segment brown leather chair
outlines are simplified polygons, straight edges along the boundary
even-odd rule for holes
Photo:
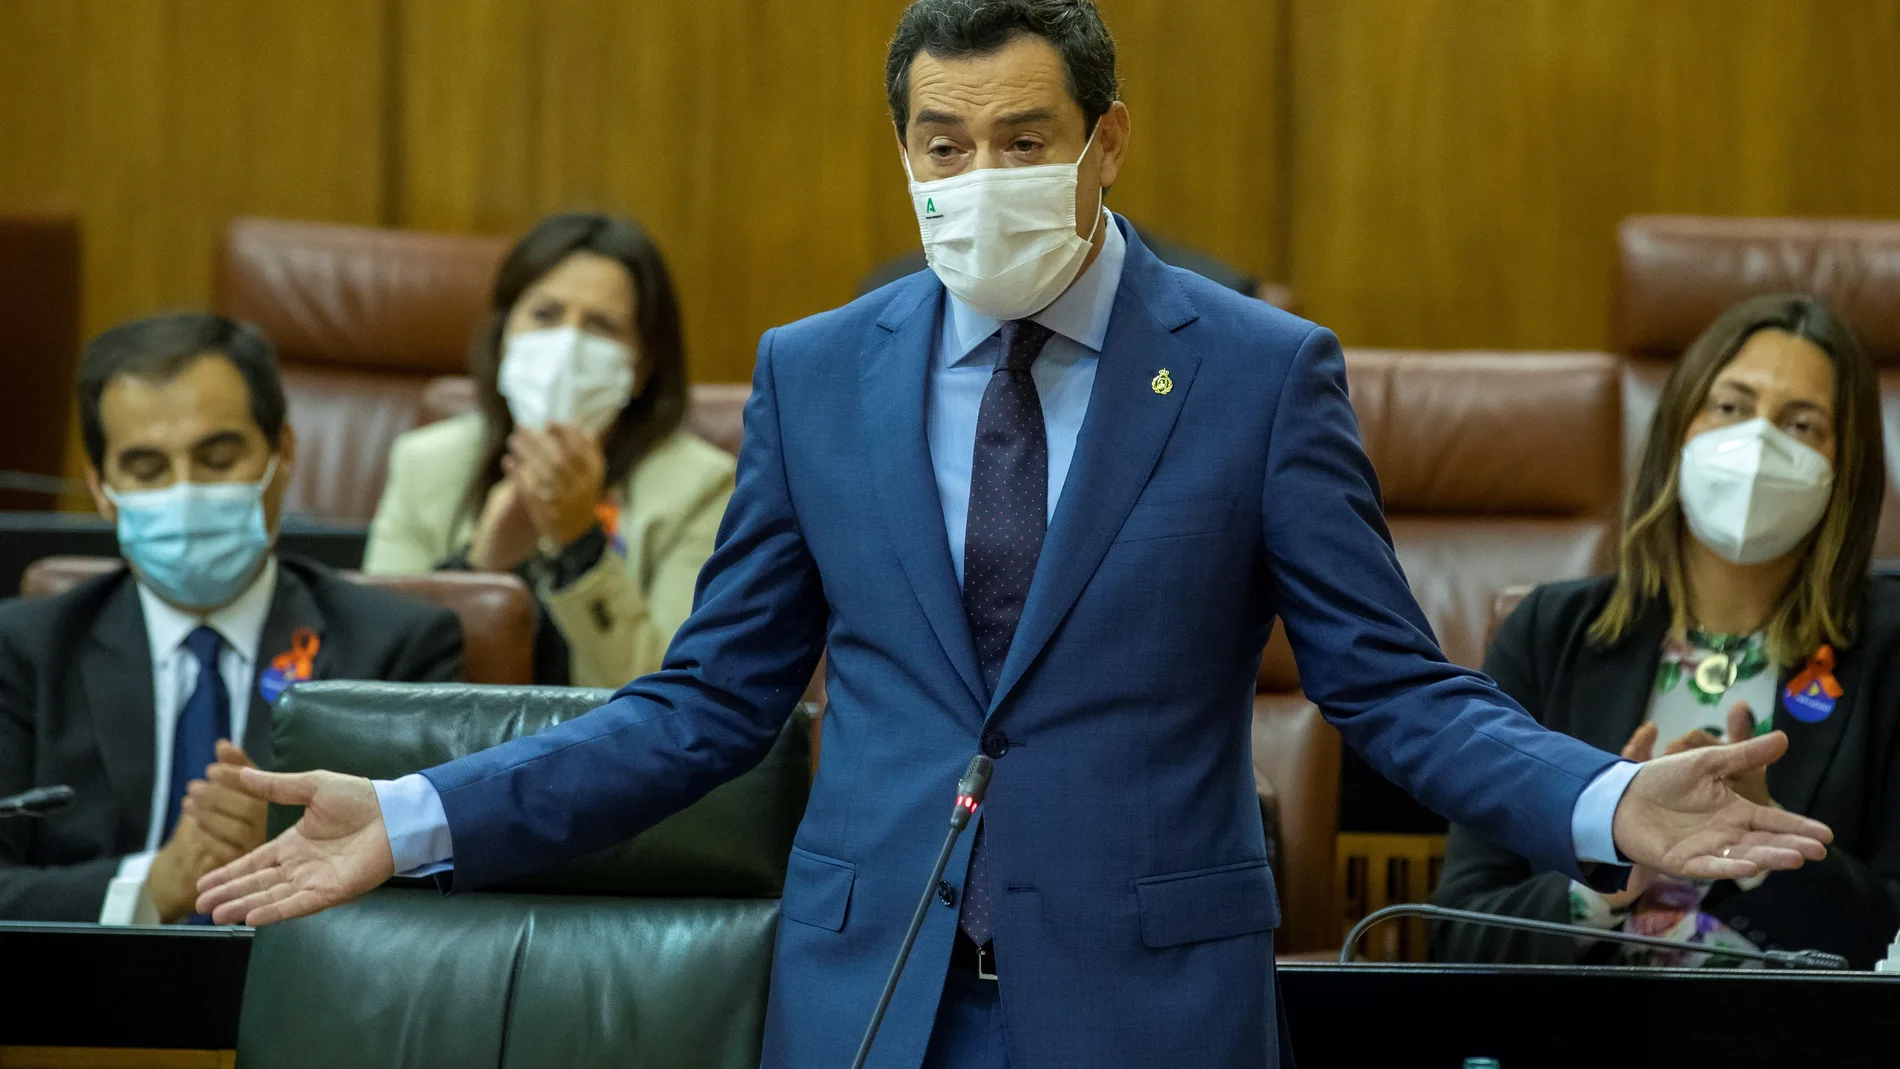
[[[0,470],[42,477],[28,482],[41,485],[16,488],[0,487],[0,509],[54,509],[64,463],[80,340],[80,232],[76,218],[66,214],[0,216],[0,324],[0,366],[7,378],[7,418],[0,422]]]
[[[1662,383],[1681,354],[1722,311],[1746,297],[1775,292],[1811,293],[1824,298],[1855,327],[1879,371],[1890,484],[1900,474],[1900,306],[1900,221],[1715,217],[1650,215],[1629,217],[1618,226],[1619,270],[1612,324],[1613,346],[1630,358],[1624,391],[1626,478],[1633,478]],[[1900,558],[1900,493],[1887,492],[1875,553],[1878,558]]]
[[[452,609],[460,620],[465,642],[465,681],[486,684],[532,684],[532,652],[535,611],[531,593],[519,577],[504,573],[436,573],[407,576],[369,575],[344,571],[346,579]],[[37,597],[61,594],[79,583],[123,566],[117,557],[50,557],[34,562],[22,576],[22,596]]]
[[[1347,353],[1348,382],[1366,449],[1380,478],[1390,530],[1412,590],[1450,660],[1480,666],[1499,588],[1591,573],[1609,564],[1619,479],[1619,360],[1601,353],[1514,353],[1354,350]],[[1286,866],[1281,949],[1291,953],[1337,947],[1348,906],[1340,896],[1340,782],[1384,785],[1354,757],[1355,771],[1344,770],[1339,739],[1300,690],[1296,666],[1282,630],[1277,628],[1264,653],[1255,705],[1255,770],[1277,788]],[[1313,785],[1289,790],[1289,780]]]
[[[689,400],[684,422],[685,429],[730,453],[737,455],[743,435],[743,410],[750,391],[750,383],[692,383],[689,387]],[[422,423],[430,423],[472,411],[476,406],[476,386],[467,375],[443,376],[428,383],[422,394]]]
[[[1410,585],[1449,660],[1480,667],[1495,593],[1505,586],[1585,576],[1611,564],[1619,496],[1620,361],[1603,353],[1427,352],[1361,349],[1347,352],[1348,381],[1367,451],[1380,478],[1388,521]]]
[[[465,371],[470,334],[483,321],[496,269],[508,246],[506,239],[241,217],[230,222],[218,274],[216,305],[222,313],[256,324],[277,346],[299,448],[298,462],[284,501],[289,511],[359,521],[372,515],[386,478],[389,447],[397,435],[422,423],[422,393],[431,379]]]

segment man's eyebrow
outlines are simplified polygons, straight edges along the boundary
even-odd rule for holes
[[[163,460],[167,457],[163,451],[151,446],[130,446],[120,451],[117,456],[119,467],[124,468],[136,461],[156,459]]]
[[[957,126],[962,125],[962,120],[958,117],[949,113],[933,109],[926,109],[919,112],[913,119],[914,124],[921,125],[932,124],[936,125]]]
[[[998,117],[998,123],[1005,125],[1016,126],[1039,122],[1048,122],[1055,119],[1055,113],[1050,108],[1037,108],[1006,114]]]
[[[242,444],[245,439],[241,432],[230,429],[224,429],[209,434],[195,442],[192,447],[194,453],[207,449],[232,444]]]

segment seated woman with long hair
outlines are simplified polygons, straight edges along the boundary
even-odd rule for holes
[[[1664,386],[1625,514],[1614,576],[1537,587],[1501,625],[1486,659],[1486,672],[1541,722],[1635,761],[1780,729],[1790,737],[1787,755],[1764,773],[1734,783],[1743,796],[1824,820],[1837,834],[1825,861],[1740,882],[1672,880],[1635,867],[1624,892],[1604,896],[1556,872],[1543,872],[1463,826],[1451,829],[1437,904],[1668,938],[1685,944],[1680,952],[1435,922],[1431,947],[1438,960],[1690,966],[1736,964],[1722,948],[1826,949],[1865,969],[1882,956],[1900,919],[1900,583],[1870,576],[1870,559],[1886,481],[1876,374],[1850,330],[1817,298],[1766,295],[1729,308],[1687,351]]]
[[[404,433],[393,446],[388,483],[370,529],[364,569],[384,573],[415,573],[438,569],[514,571],[530,583],[542,608],[534,659],[536,682],[613,688],[659,667],[672,635],[690,612],[695,584],[734,485],[734,461],[725,452],[681,430],[688,393],[679,314],[669,272],[651,239],[629,219],[579,213],[554,215],[537,224],[508,254],[497,273],[489,322],[472,347],[471,371],[477,382],[480,411]]]

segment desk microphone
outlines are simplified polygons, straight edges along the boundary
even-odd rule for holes
[[[1601,929],[1587,926],[1537,920],[1456,909],[1420,903],[1410,903],[1386,907],[1367,915],[1352,929],[1340,951],[1339,963],[1350,963],[1353,947],[1368,930],[1389,918],[1411,916],[1631,945],[1690,951],[1757,961],[1784,968],[1823,970],[1842,970],[1848,967],[1848,961],[1840,955],[1816,950],[1755,950],[1727,947],[1710,947],[1674,940]]]
[[[62,785],[35,788],[9,797],[0,798],[0,819],[19,816],[37,817],[46,815],[64,808],[74,800],[75,793],[71,787]]]
[[[993,772],[993,760],[979,753],[973,757],[957,787],[958,792],[950,819],[948,832],[879,999],[852,1064],[852,1069],[863,1068],[889,1004],[958,838],[983,800]]]

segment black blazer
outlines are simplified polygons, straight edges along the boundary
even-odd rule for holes
[[[68,784],[77,792],[73,805],[49,817],[0,821],[0,919],[94,921],[122,856],[145,849],[154,779],[153,667],[137,587],[123,568],[50,598],[0,602],[0,797],[41,785]],[[293,629],[313,628],[320,637],[312,677],[401,681],[449,681],[461,677],[464,639],[453,612],[348,582],[316,563],[280,555],[276,590],[259,640],[259,667],[290,647]],[[261,766],[271,765],[270,710],[253,684],[243,747]]]
[[[1858,638],[1850,648],[1838,650],[1835,675],[1845,692],[1831,715],[1812,725],[1792,718],[1779,700],[1790,674],[1781,674],[1773,725],[1790,736],[1789,752],[1767,771],[1770,793],[1783,807],[1826,822],[1837,835],[1826,860],[1790,873],[1774,873],[1757,889],[1743,893],[1732,880],[1712,887],[1702,907],[1760,946],[1833,951],[1863,969],[1883,956],[1900,923],[1900,776],[1895,773],[1900,730],[1900,581],[1876,576],[1868,582]],[[1540,586],[1500,626],[1487,655],[1485,671],[1544,725],[1617,753],[1646,717],[1669,621],[1667,611],[1651,611],[1613,648],[1594,646],[1585,634],[1611,595],[1612,580],[1596,579]],[[1445,869],[1433,901],[1446,906],[1568,922],[1568,878],[1554,872],[1533,872],[1529,862],[1454,824],[1449,837]],[[1603,943],[1579,957],[1574,940],[1441,923],[1433,925],[1432,954],[1439,961],[1570,963],[1605,959],[1614,949]]]

